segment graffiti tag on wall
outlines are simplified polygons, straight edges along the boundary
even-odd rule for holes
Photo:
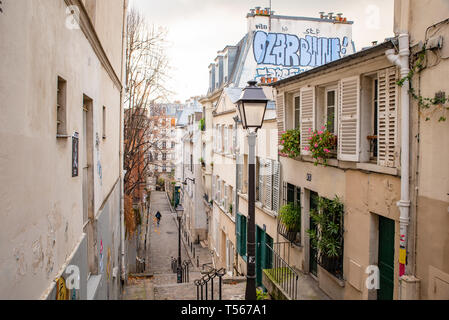
[[[275,33],[268,33],[259,30],[255,33],[253,45],[253,52],[255,60],[258,65],[264,65],[277,66],[281,68],[258,68],[256,78],[268,75],[280,79],[303,72],[311,67],[317,67],[339,59],[346,55],[349,42],[348,36],[341,39],[337,37],[333,38],[322,37],[307,35],[302,39],[293,34]]]

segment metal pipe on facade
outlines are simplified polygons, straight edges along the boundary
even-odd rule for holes
[[[399,32],[399,53],[395,55],[395,49],[386,50],[386,55],[389,61],[399,67],[402,80],[406,79],[401,89],[401,180],[401,199],[397,204],[400,211],[400,241],[399,276],[401,277],[406,274],[406,261],[407,251],[408,229],[410,218],[410,196],[409,192],[410,184],[410,174],[409,170],[410,162],[410,99],[409,93],[410,87],[410,83],[407,78],[410,71],[409,63],[410,57],[410,41],[408,31],[409,5],[410,0],[403,0],[401,3],[401,24]]]

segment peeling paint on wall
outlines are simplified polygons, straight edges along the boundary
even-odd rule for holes
[[[19,247],[14,249],[14,256],[16,263],[16,280],[18,280],[25,275],[27,271],[27,267],[23,248]]]
[[[44,254],[42,246],[42,242],[41,237],[39,239],[33,242],[32,247],[32,252],[33,256],[32,263],[32,270],[34,275],[36,275],[39,270],[43,267],[44,258]]]

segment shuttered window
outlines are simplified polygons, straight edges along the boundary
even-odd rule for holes
[[[263,199],[264,189],[263,187],[264,183],[264,163],[263,159],[257,158],[258,166],[258,173],[256,176],[257,182],[256,189],[257,201],[263,202],[264,197]]]
[[[223,129],[223,152],[226,154],[228,154],[228,127],[224,126]]]
[[[272,189],[273,181],[273,162],[270,160],[266,160],[265,165],[264,179],[265,181],[264,190],[265,188],[264,197],[264,206],[269,209],[272,210],[272,205],[273,187]]]
[[[284,96],[283,94],[279,94],[276,98],[276,107],[277,119],[278,135],[279,143],[281,140],[281,136],[282,138],[281,132],[285,131],[284,118]]]
[[[229,188],[227,184],[224,184],[224,208],[226,212],[228,211],[229,207],[229,192],[228,190]]]
[[[352,77],[350,78],[342,79],[339,86],[340,91],[339,100],[339,133],[338,135],[339,147],[338,160],[359,162],[360,154],[360,77]]]
[[[300,94],[300,117],[301,141],[301,154],[309,156],[310,152],[304,149],[309,145],[309,137],[311,137],[311,131],[315,131],[315,87],[311,88],[305,88],[301,89]]]
[[[280,173],[281,167],[279,162],[275,161],[273,163],[273,195],[272,206],[272,210],[278,213],[280,209],[280,183],[281,185],[280,177]]]
[[[378,73],[378,153],[378,163],[380,166],[391,167],[396,167],[397,163],[397,152],[396,148],[397,130],[397,102],[398,98],[396,81],[396,68],[389,68]]]

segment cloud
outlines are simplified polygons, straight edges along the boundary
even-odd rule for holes
[[[269,7],[269,0],[226,0],[167,0],[163,1],[131,0],[130,6],[134,6],[143,12],[149,23],[159,26],[167,27],[169,31],[167,39],[170,43],[167,53],[173,68],[169,88],[178,93],[172,100],[185,100],[192,96],[206,94],[208,86],[208,66],[214,59],[218,51],[229,45],[237,44],[247,31],[246,15],[250,9],[258,6]],[[370,45],[372,41],[381,41],[393,35],[393,0],[330,0],[308,1],[274,0],[272,7],[279,15],[318,17],[320,11],[337,13],[341,12],[350,20],[354,21],[353,30],[353,39],[358,50]],[[372,16],[373,8],[379,8],[379,20]],[[377,24],[380,28],[371,28]],[[367,9],[371,9],[371,16]]]

